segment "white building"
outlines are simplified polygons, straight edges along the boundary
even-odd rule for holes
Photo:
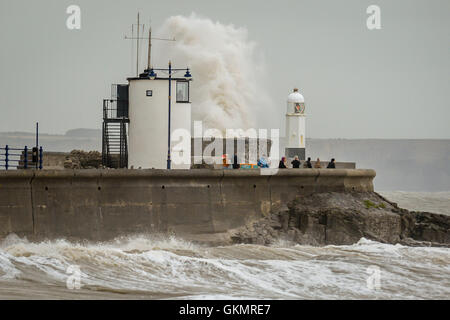
[[[286,133],[285,156],[289,159],[294,158],[297,154],[301,161],[305,159],[306,131],[306,126],[305,103],[303,95],[298,92],[298,89],[294,89],[292,93],[288,97],[287,101],[286,124]]]
[[[171,82],[166,74],[151,74],[153,69],[146,71],[137,78],[129,78],[129,134],[128,167],[147,169],[149,168],[162,169],[168,169],[169,129],[169,99],[170,101],[171,164],[170,169],[189,169],[191,164],[191,104],[189,98],[189,78],[172,78]],[[169,81],[170,85],[171,95],[169,95]],[[158,73],[156,68],[154,72]]]

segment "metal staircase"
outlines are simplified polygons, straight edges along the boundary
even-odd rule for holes
[[[121,108],[121,104],[120,100],[111,100],[103,100],[103,119],[102,142],[102,162],[105,167],[114,168],[127,168],[128,164],[128,153],[127,132],[129,121],[127,109],[125,113]]]

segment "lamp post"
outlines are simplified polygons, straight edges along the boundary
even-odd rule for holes
[[[179,69],[172,68],[171,60],[169,61],[167,69],[163,68],[153,68],[145,70],[143,74],[140,75],[141,78],[145,78],[147,77],[152,80],[157,79],[157,73],[154,71],[161,71],[168,74],[169,85],[168,90],[169,90],[168,97],[168,140],[167,163],[167,169],[170,170],[171,168],[171,101],[172,79],[172,74],[181,71],[186,71],[184,78],[188,81],[192,80],[192,76],[190,73],[189,68]]]
[[[37,153],[39,141],[39,125],[37,121],[36,126],[36,151]],[[38,161],[37,160],[35,165],[37,170],[38,166]]]
[[[171,119],[171,86],[172,72],[171,61],[169,61],[169,86],[168,105],[168,146],[167,165],[167,169],[170,170],[171,168]]]

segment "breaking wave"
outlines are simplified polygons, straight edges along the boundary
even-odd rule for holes
[[[84,298],[119,299],[123,298],[180,299],[393,299],[447,299],[450,295],[450,250],[445,248],[415,248],[398,245],[388,245],[362,239],[355,245],[318,247],[292,245],[280,242],[270,247],[254,245],[238,245],[218,247],[204,247],[172,237],[168,238],[139,237],[121,238],[106,243],[73,243],[63,240],[33,243],[12,235],[0,243],[0,298],[62,298],[69,299]],[[67,290],[68,267],[79,266],[81,290]],[[367,286],[368,268],[373,266],[380,268],[380,290],[372,290]]]
[[[188,65],[192,70],[194,78],[192,85],[192,114],[193,120],[203,120],[205,127],[218,129],[224,132],[227,128],[240,129],[255,128],[263,119],[270,119],[270,114],[278,111],[274,110],[269,97],[266,93],[264,81],[266,77],[264,71],[264,62],[261,54],[257,52],[257,44],[250,40],[246,29],[220,23],[193,14],[189,16],[173,16],[167,19],[158,33],[170,38],[175,37],[176,42],[159,42],[154,55],[158,65],[166,65],[169,59],[178,67]]]

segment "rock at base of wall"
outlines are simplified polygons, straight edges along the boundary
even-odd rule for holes
[[[443,246],[450,247],[450,216],[421,212],[411,212],[401,208],[374,192],[366,192],[344,193],[328,192],[330,193],[318,193],[307,196],[299,196],[284,209],[265,218],[232,231],[231,236],[232,242],[237,243],[263,244],[268,245],[280,240],[288,241],[303,245],[321,246],[326,245],[350,245],[358,242],[362,237],[383,243],[411,245],[416,246]]]

